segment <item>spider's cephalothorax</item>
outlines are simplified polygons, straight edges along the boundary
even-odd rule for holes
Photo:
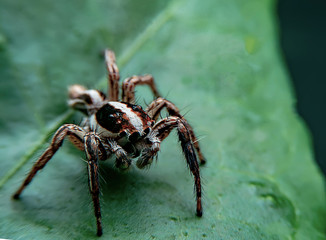
[[[119,72],[117,68],[113,51],[105,50],[105,60],[108,72],[109,88],[107,97],[99,90],[89,90],[80,85],[74,85],[69,88],[69,99],[68,104],[73,108],[87,114],[81,125],[67,124],[60,127],[56,132],[49,147],[37,161],[20,187],[12,197],[18,199],[21,193],[40,169],[42,169],[60,147],[66,136],[79,149],[86,152],[89,180],[89,189],[92,197],[97,225],[97,236],[102,235],[101,216],[99,198],[98,161],[110,158],[111,154],[115,156],[115,166],[121,170],[128,169],[131,164],[131,159],[137,158],[136,164],[140,169],[150,165],[160,148],[160,144],[176,127],[183,152],[188,166],[194,177],[197,203],[196,210],[197,216],[202,216],[201,193],[201,183],[197,158],[195,151],[196,150],[201,164],[206,163],[201,151],[198,142],[192,128],[173,103],[160,97],[151,75],[133,76],[123,81],[121,102],[119,98]],[[135,96],[134,92],[135,86],[145,84],[151,88],[156,98],[144,111],[141,106],[134,104]],[[170,116],[159,120],[160,112],[165,108]]]

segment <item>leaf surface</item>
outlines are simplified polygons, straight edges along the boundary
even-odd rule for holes
[[[24,192],[20,201],[13,201],[9,198],[19,185],[34,162],[46,147],[53,132],[64,122],[80,123],[82,116],[68,110],[66,103],[67,87],[75,83],[106,90],[105,69],[100,53],[107,46],[116,52],[122,77],[150,73],[154,75],[160,92],[179,107],[195,129],[208,162],[201,170],[204,193],[204,216],[200,219],[196,217],[192,178],[187,169],[174,133],[162,145],[158,161],[147,172],[133,168],[127,173],[116,172],[110,162],[101,164],[102,212],[105,239],[325,239],[325,198],[322,178],[313,161],[309,134],[293,109],[295,101],[278,45],[277,27],[274,14],[275,2],[258,0],[242,1],[231,0],[183,1],[102,1],[98,0],[68,1],[20,1],[0,0],[0,129],[1,133],[0,144],[1,166],[0,170],[1,214],[0,237],[14,239],[97,239],[91,199],[88,192],[85,157],[67,142]],[[152,100],[149,89],[138,87],[137,92],[139,105]]]

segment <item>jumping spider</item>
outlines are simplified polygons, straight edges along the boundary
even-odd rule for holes
[[[138,157],[136,164],[139,169],[150,165],[160,149],[160,144],[170,133],[176,127],[178,135],[188,166],[194,177],[197,204],[196,209],[197,216],[202,216],[201,193],[201,183],[199,170],[195,148],[201,164],[206,162],[201,152],[198,142],[192,128],[172,102],[160,97],[151,75],[133,76],[124,81],[122,87],[122,101],[119,100],[119,72],[116,62],[114,52],[110,50],[105,50],[105,60],[108,73],[108,97],[103,93],[97,90],[88,90],[80,85],[72,85],[69,89],[69,106],[86,114],[86,117],[81,125],[65,124],[56,131],[50,145],[33,166],[25,180],[12,197],[17,200],[24,189],[31,181],[39,170],[43,168],[61,146],[66,136],[79,149],[86,152],[90,193],[92,197],[97,225],[97,235],[102,236],[101,215],[99,197],[99,181],[98,164],[99,160],[106,160],[112,155],[116,156],[115,166],[120,169],[127,169],[131,164],[131,159]],[[156,98],[144,111],[141,106],[135,104],[134,86],[148,84]],[[170,116],[159,120],[160,113],[165,108]]]

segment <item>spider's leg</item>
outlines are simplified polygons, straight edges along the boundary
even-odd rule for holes
[[[184,118],[180,113],[179,109],[171,102],[165,99],[160,97],[155,100],[147,107],[146,111],[150,117],[156,121],[157,121],[161,111],[165,108],[167,109],[168,113],[172,116],[176,116],[182,119],[184,119]],[[195,148],[198,154],[199,159],[201,164],[205,164],[206,162],[206,158],[204,157],[200,148],[199,143],[191,125],[186,121],[184,121],[191,136],[192,141]]]
[[[33,166],[28,175],[20,187],[15,193],[13,196],[14,199],[18,199],[21,193],[25,188],[32,180],[38,171],[43,168],[61,146],[66,136],[68,135],[70,140],[77,148],[82,149],[83,149],[83,136],[85,135],[85,131],[80,127],[76,125],[72,124],[66,124],[62,126],[56,131],[56,132],[52,140],[51,144],[38,160]]]
[[[135,102],[135,89],[136,85],[148,85],[151,89],[155,97],[159,97],[160,96],[159,92],[158,92],[154,82],[154,78],[151,75],[147,74],[148,75],[138,76],[133,76],[124,80],[122,87],[122,99],[124,102],[133,103]]]
[[[106,49],[105,52],[105,60],[108,73],[108,81],[109,79],[108,86],[109,84],[108,93],[108,100],[113,101],[118,101],[119,99],[119,78],[120,80],[119,70],[116,64],[116,60],[114,52],[111,50]]]
[[[99,184],[99,174],[98,167],[99,169],[98,163],[100,151],[99,153],[99,146],[103,146],[98,136],[93,133],[87,133],[84,138],[84,144],[86,156],[88,165],[87,164],[88,170],[89,188],[92,198],[94,207],[94,211],[97,223],[97,235],[100,236],[102,235],[101,212],[100,207],[99,195],[100,191]]]
[[[144,156],[141,156],[137,163],[137,166],[142,167],[150,163],[145,161],[152,158],[158,151],[160,142],[164,140],[170,133],[172,129],[177,128],[179,139],[181,143],[182,149],[186,159],[188,166],[194,177],[196,194],[197,205],[196,212],[197,216],[202,216],[201,193],[201,182],[199,168],[196,156],[191,137],[190,132],[188,128],[189,124],[187,123],[185,119],[174,116],[172,116],[161,120],[155,124],[148,138],[153,144],[151,149],[145,149]]]
[[[195,151],[191,140],[190,132],[187,127],[190,124],[187,124],[185,120],[180,119],[178,122],[178,133],[179,139],[181,143],[182,149],[187,161],[189,168],[194,176],[195,182],[196,195],[197,203],[196,212],[197,216],[201,217],[202,215],[201,193],[201,182],[198,163],[196,157]]]
[[[78,110],[89,116],[96,112],[102,105],[103,102],[106,98],[105,94],[98,90],[90,89],[88,89],[81,85],[76,84],[71,86],[70,86],[68,90],[69,96],[68,105],[74,109]]]

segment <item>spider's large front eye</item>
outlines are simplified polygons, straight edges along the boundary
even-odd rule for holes
[[[106,104],[96,112],[96,119],[99,125],[108,130],[111,132],[116,133],[120,132],[122,129],[122,120],[121,113],[117,111],[114,107],[108,104]]]
[[[127,134],[127,132],[125,131],[123,131],[119,133],[119,137],[125,137]]]
[[[140,137],[140,133],[139,132],[135,132],[131,134],[128,139],[129,139],[130,142],[136,142]]]
[[[138,105],[129,104],[130,107],[135,111],[143,111],[142,107]]]
[[[143,133],[143,136],[147,136],[149,134],[150,130],[149,126],[148,128],[145,129]]]

